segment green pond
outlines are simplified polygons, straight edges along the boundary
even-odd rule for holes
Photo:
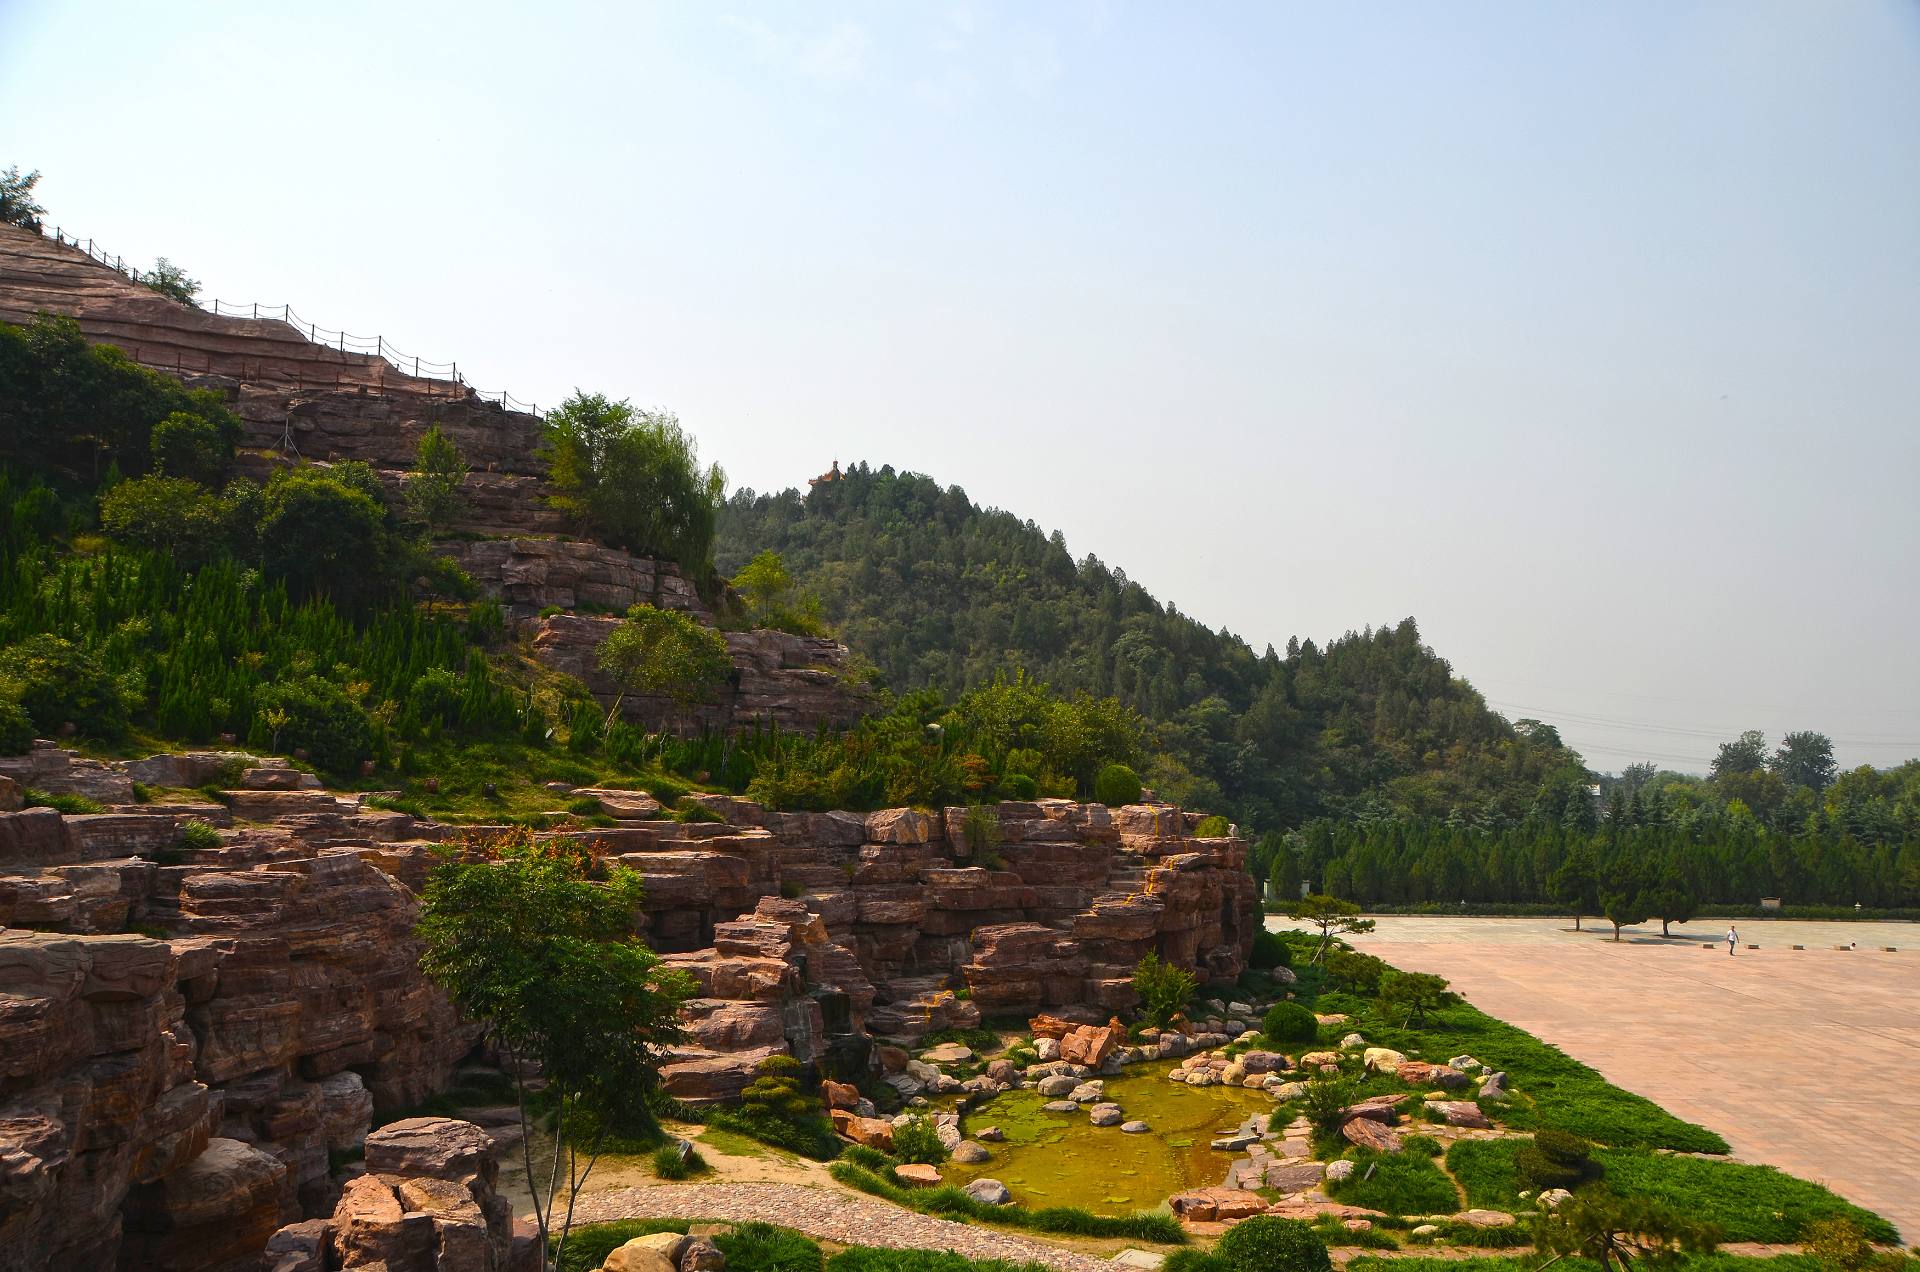
[[[1117,1127],[1092,1127],[1085,1109],[1071,1114],[1045,1112],[1047,1098],[1030,1089],[1006,1092],[966,1113],[961,1127],[969,1139],[982,1127],[999,1126],[1006,1141],[982,1144],[992,1156],[988,1162],[967,1165],[949,1161],[940,1167],[946,1181],[963,1186],[975,1178],[990,1177],[1005,1183],[1016,1202],[1030,1208],[1076,1206],[1097,1214],[1120,1215],[1157,1206],[1175,1192],[1220,1184],[1237,1155],[1209,1148],[1211,1139],[1234,1131],[1251,1114],[1273,1111],[1274,1101],[1262,1091],[1217,1086],[1196,1088],[1166,1080],[1174,1061],[1131,1066],[1123,1075],[1105,1079],[1106,1098],[1120,1105],[1128,1119],[1148,1122],[1149,1133],[1126,1134]]]

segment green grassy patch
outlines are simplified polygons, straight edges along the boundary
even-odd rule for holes
[[[1533,1272],[1539,1261],[1533,1255],[1460,1257],[1396,1257],[1389,1260],[1363,1255],[1348,1264],[1348,1272]],[[1806,1255],[1784,1255],[1765,1257],[1714,1254],[1683,1256],[1678,1266],[1688,1272],[1824,1272],[1818,1260]],[[1598,1263],[1581,1257],[1568,1257],[1554,1264],[1556,1272],[1601,1272]]]
[[[794,1155],[778,1149],[752,1137],[721,1127],[709,1126],[700,1132],[695,1138],[701,1143],[725,1155],[740,1157],[778,1158],[793,1159]]]
[[[1556,1128],[1604,1145],[1724,1154],[1729,1147],[1720,1135],[1675,1117],[1649,1100],[1611,1085],[1597,1072],[1529,1034],[1464,1003],[1429,1013],[1427,1027],[1413,1030],[1381,1019],[1367,1001],[1340,995],[1340,1009],[1355,1017],[1351,1027],[1364,1034],[1372,1045],[1391,1047],[1413,1057],[1443,1062],[1454,1054],[1469,1053],[1493,1069],[1506,1070],[1515,1098],[1486,1106],[1496,1118],[1515,1129]],[[1365,1018],[1350,1009],[1355,1005],[1365,1008]]]
[[[1809,1220],[1836,1215],[1852,1218],[1872,1240],[1891,1244],[1898,1236],[1889,1222],[1850,1203],[1825,1188],[1766,1166],[1622,1149],[1600,1149],[1593,1156],[1606,1167],[1605,1184],[1621,1194],[1652,1196],[1696,1218],[1720,1226],[1724,1240],[1775,1243],[1796,1242]],[[1521,1205],[1513,1156],[1529,1142],[1524,1139],[1458,1141],[1447,1151],[1446,1166],[1463,1188],[1470,1205],[1505,1210]]]
[[[840,1161],[828,1168],[836,1182],[913,1210],[942,1217],[1043,1232],[1098,1237],[1116,1237],[1173,1245],[1185,1243],[1186,1235],[1173,1215],[1162,1211],[1142,1211],[1130,1216],[1099,1216],[1078,1208],[1056,1207],[1030,1211],[1015,1205],[993,1206],[975,1200],[959,1187],[947,1185],[930,1189],[906,1189],[850,1162]]]
[[[1356,1171],[1347,1179],[1330,1183],[1327,1190],[1337,1201],[1396,1215],[1450,1214],[1460,1208],[1458,1192],[1452,1180],[1427,1156],[1408,1152],[1380,1154],[1362,1150],[1355,1154]]]
[[[662,1232],[686,1233],[692,1221],[681,1219],[630,1219],[575,1227],[570,1233],[556,1272],[594,1272],[611,1252],[634,1238]],[[551,1249],[558,1246],[556,1233],[549,1243]]]
[[[1898,1241],[1898,1233],[1888,1221],[1848,1202],[1822,1186],[1784,1173],[1772,1167],[1642,1152],[1600,1150],[1594,1157],[1606,1165],[1606,1183],[1622,1194],[1654,1196],[1697,1219],[1719,1224],[1726,1240],[1783,1243],[1796,1241],[1809,1220],[1837,1215],[1852,1219],[1872,1241],[1887,1243]]]

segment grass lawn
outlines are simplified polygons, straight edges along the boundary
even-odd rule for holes
[[[1533,1272],[1539,1261],[1532,1255],[1470,1257],[1462,1259],[1409,1257],[1388,1259],[1360,1256],[1348,1264],[1348,1272]],[[1806,1255],[1759,1257],[1714,1254],[1685,1257],[1679,1266],[1687,1272],[1825,1272],[1818,1260]],[[1598,1263],[1585,1258],[1569,1257],[1555,1264],[1555,1270],[1566,1269],[1570,1272],[1600,1272]]]
[[[1348,1179],[1330,1184],[1327,1191],[1340,1202],[1397,1215],[1451,1214],[1460,1208],[1459,1194],[1453,1181],[1426,1155],[1409,1151],[1391,1154],[1381,1154],[1362,1150],[1353,1156],[1357,1169]]]
[[[1796,1241],[1808,1220],[1838,1214],[1852,1218],[1870,1238],[1886,1243],[1896,1240],[1895,1229],[1883,1219],[1851,1204],[1821,1186],[1768,1167],[1626,1149],[1600,1149],[1593,1156],[1606,1166],[1606,1183],[1623,1194],[1652,1196],[1695,1218],[1719,1225],[1725,1240],[1785,1243]],[[1509,1210],[1521,1204],[1512,1158],[1527,1140],[1458,1141],[1447,1153],[1446,1165],[1465,1190],[1470,1205]]]

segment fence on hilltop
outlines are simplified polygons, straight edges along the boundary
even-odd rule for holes
[[[537,405],[514,398],[505,391],[478,390],[460,374],[457,362],[441,362],[403,353],[381,335],[364,336],[320,326],[302,318],[285,304],[234,303],[215,299],[192,306],[217,317],[281,322],[311,344],[327,349],[375,358],[412,378],[455,386],[463,393],[500,404],[506,410],[538,416]],[[132,282],[145,285],[146,280],[136,266],[128,266],[122,257],[106,253],[92,240],[65,236],[63,228],[56,226],[51,236],[60,244],[76,249],[100,265],[125,275]],[[191,369],[180,365],[176,356],[176,371]]]

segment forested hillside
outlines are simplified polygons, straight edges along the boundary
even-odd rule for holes
[[[1311,640],[1257,652],[1236,635],[1212,631],[1090,555],[1076,561],[1061,535],[1000,510],[979,508],[961,491],[919,475],[859,464],[806,494],[738,492],[720,509],[715,564],[730,575],[763,549],[779,552],[797,585],[817,596],[826,618],[855,651],[872,660],[895,692],[937,687],[955,694],[1020,668],[1062,692],[1114,696],[1152,721],[1163,754],[1147,763],[1149,784],[1182,803],[1228,810],[1249,830],[1293,827],[1314,816],[1376,811],[1505,825],[1521,821],[1543,796],[1558,805],[1587,780],[1580,758],[1549,728],[1510,725],[1421,640],[1413,619],[1340,637],[1321,647]]]

